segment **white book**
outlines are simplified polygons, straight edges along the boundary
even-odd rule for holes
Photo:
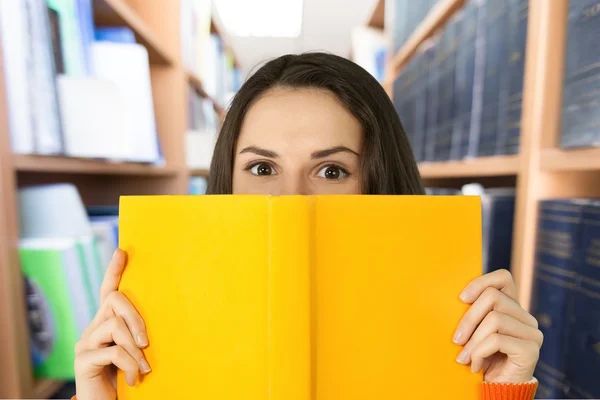
[[[28,41],[27,18],[25,2],[19,1],[1,0],[0,5],[0,40],[2,40],[3,63],[7,102],[9,128],[12,152],[23,154],[34,153],[34,138],[32,118],[30,104],[29,78],[27,75],[28,67],[32,62],[32,56],[28,51]]]
[[[123,138],[127,136],[126,125],[127,116],[121,93],[117,84],[111,80],[83,77],[73,77],[61,75],[58,79],[58,83],[60,103],[60,112],[62,121],[65,149],[66,154],[73,157],[92,158],[100,158],[114,160],[127,160],[132,151],[130,147],[122,145]]]
[[[203,169],[209,169],[216,141],[216,132],[204,131],[188,131],[186,134],[186,160],[188,168]]]
[[[29,40],[29,52],[32,56],[32,65],[30,65],[28,76],[30,81],[30,106],[33,117],[33,126],[35,149],[37,154],[60,154],[63,150],[61,135],[57,93],[55,65],[46,0],[25,0],[28,12]]]
[[[93,73],[95,77],[112,81],[118,86],[122,100],[123,107],[126,117],[124,123],[125,135],[113,146],[122,146],[129,150],[128,160],[138,162],[158,162],[160,158],[154,112],[149,62],[147,50],[141,45],[126,43],[96,42],[92,46],[92,57]]]
[[[115,233],[118,217],[108,217],[104,218],[92,218],[91,223],[92,231],[98,248],[101,261],[101,265],[103,268],[103,273],[109,264],[112,258],[112,256],[118,247],[117,239]]]

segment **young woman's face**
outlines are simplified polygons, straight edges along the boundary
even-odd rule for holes
[[[363,138],[361,125],[339,102],[334,95],[326,91],[309,89],[289,89],[279,88],[268,91],[250,108],[244,119],[236,149],[233,176],[233,194],[303,195],[316,194],[360,194],[360,160]]]

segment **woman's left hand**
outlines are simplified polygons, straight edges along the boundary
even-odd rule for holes
[[[520,306],[517,297],[517,290],[511,274],[506,270],[498,270],[475,279],[467,285],[460,295],[462,301],[472,305],[460,322],[455,332],[454,343],[465,346],[457,359],[460,364],[470,365],[473,372],[479,371],[483,368],[485,381],[497,383],[521,383],[531,381],[539,357],[539,353],[543,340],[543,334],[538,328],[537,320]]]

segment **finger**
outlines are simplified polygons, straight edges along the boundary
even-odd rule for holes
[[[142,350],[137,346],[124,320],[121,317],[115,316],[106,321],[85,339],[77,343],[76,348],[76,354],[105,347],[113,343],[125,349],[137,362],[142,373],[149,373],[151,369],[143,354]]]
[[[81,353],[75,360],[75,371],[77,376],[81,376],[87,378],[92,378],[103,372],[104,367],[114,364],[119,369],[125,372],[126,381],[129,386],[134,386],[138,375],[139,367],[137,363],[126,350],[119,346],[112,346]]]
[[[132,336],[139,347],[143,348],[148,346],[148,338],[144,321],[127,297],[122,292],[114,291],[110,293],[91,323],[82,336],[83,339],[87,338],[88,336],[107,320],[115,316],[123,318]]]
[[[536,342],[540,348],[543,341],[543,336],[542,332],[508,315],[495,311],[491,311],[484,319],[472,336],[456,360],[460,363],[467,364],[470,362],[471,351],[481,343],[488,337],[496,333],[503,335]]]
[[[127,253],[120,249],[117,249],[114,254],[105,273],[105,276],[100,289],[100,304],[102,304],[110,293],[117,290],[121,279],[122,274],[127,262]]]
[[[529,368],[536,363],[539,356],[539,348],[538,344],[532,341],[499,334],[496,333],[489,336],[472,350],[471,359],[471,368],[472,372],[477,372],[481,370],[486,359],[499,352],[508,356],[511,361],[517,366],[523,368]]]
[[[511,274],[508,270],[502,269],[481,276],[475,279],[468,284],[460,294],[460,299],[466,303],[472,303],[489,287],[494,287],[514,300],[518,302],[517,289]]]
[[[463,345],[468,341],[475,330],[487,315],[492,311],[496,311],[510,316],[534,328],[538,328],[537,320],[531,315],[521,308],[519,304],[497,289],[492,287],[488,287],[471,306],[458,324],[453,340],[456,344]]]

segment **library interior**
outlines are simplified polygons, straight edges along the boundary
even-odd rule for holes
[[[446,204],[472,196],[480,200],[476,218],[455,229],[456,236],[476,222],[479,239],[443,237],[433,217],[422,221],[431,225],[430,253],[451,247],[435,241],[452,241],[473,247],[479,276],[509,270],[515,285],[513,301],[533,317],[543,339],[533,373],[536,394],[484,394],[483,399],[600,399],[600,45],[600,0],[170,0],[0,0],[0,398],[88,398],[76,391],[79,344],[102,310],[105,286],[120,246],[147,235],[130,227],[137,211],[120,196],[178,195],[203,201],[217,194],[231,194],[233,160],[227,142],[242,130],[249,134],[262,97],[259,86],[274,78],[264,77],[253,85],[244,85],[281,55],[320,52],[338,56],[329,67],[308,58],[305,86],[342,87],[336,94],[355,124],[364,123],[346,92],[363,87],[364,103],[378,90],[387,96],[372,107],[390,107],[382,127],[401,125],[397,132],[382,132],[382,138],[394,134],[413,156],[424,191],[415,212],[427,212],[431,200]],[[212,318],[232,327],[244,318],[275,324],[300,309],[292,298],[300,286],[293,286],[286,297],[275,290],[264,297],[277,296],[283,302],[254,314],[213,316],[230,299],[197,292],[191,297],[219,303],[199,306],[202,321]],[[318,370],[332,367],[334,361],[307,361],[319,379],[305,395],[278,396],[277,379],[290,383],[303,368],[269,352],[267,362],[286,364],[285,372],[270,370],[264,398],[342,399]],[[239,204],[214,196],[215,214],[204,213],[193,230],[164,233],[170,239],[201,231],[204,223],[216,230],[202,235],[223,251],[223,241],[237,242],[234,231],[215,228],[225,206]],[[246,173],[279,175],[277,153],[246,147],[271,162],[247,166]],[[292,217],[277,209],[274,199],[266,216],[293,239],[305,234],[290,227]],[[411,252],[398,243],[390,261],[415,270],[406,276],[429,275],[427,262],[410,266],[403,258]],[[250,364],[228,365],[213,360],[215,380],[237,386],[218,374],[221,368],[249,379],[260,374],[242,370]],[[240,225],[239,231],[259,235],[273,248],[267,263],[279,262],[278,238]],[[160,352],[148,359],[157,367],[138,383],[141,392],[160,380]],[[324,218],[311,229],[345,237],[351,227],[325,228],[329,220],[317,210],[309,218]],[[322,165],[317,178],[338,180],[350,174],[333,164]],[[255,286],[253,279],[267,279],[264,288],[286,277],[249,278],[232,286],[244,293]],[[250,350],[234,340],[229,360],[245,360]],[[264,344],[269,351],[293,339],[273,333]],[[315,357],[352,358],[334,354],[336,347],[307,351]],[[370,77],[345,86],[353,65]],[[325,330],[347,316],[327,321],[299,313],[299,317],[317,321]],[[116,380],[120,398],[148,398],[120,388],[126,380]],[[456,253],[448,256],[456,277],[463,276]],[[363,273],[369,283],[380,267],[366,263]],[[151,203],[141,203],[149,221],[169,221],[152,215]],[[356,194],[421,194],[409,191],[363,191]],[[222,220],[254,218],[235,209]],[[362,364],[365,383],[379,370]],[[209,243],[201,245],[210,261],[218,260]],[[340,200],[339,213],[361,216]],[[319,313],[344,304],[319,302]],[[369,302],[356,299],[357,320]],[[312,326],[313,337],[305,341],[317,347],[321,336]],[[333,83],[307,76],[327,72]],[[160,253],[160,238],[144,244]],[[505,334],[510,324],[498,324],[493,334]],[[401,231],[407,227],[382,224],[384,231]],[[385,393],[394,393],[395,383],[387,382]],[[381,176],[410,176],[387,170]],[[241,256],[233,245],[226,257]],[[258,297],[246,299],[248,305],[259,304]],[[170,213],[167,203],[155,211]],[[452,360],[447,368],[465,368]],[[403,169],[407,163],[384,163]],[[335,377],[351,369],[340,366]],[[444,259],[444,253],[423,260]],[[256,94],[258,103],[245,105]],[[160,285],[160,276],[147,285]],[[107,341],[118,347],[116,336]],[[295,124],[294,112],[286,123]],[[504,350],[495,355],[511,358]],[[318,206],[329,207],[326,198]]]

